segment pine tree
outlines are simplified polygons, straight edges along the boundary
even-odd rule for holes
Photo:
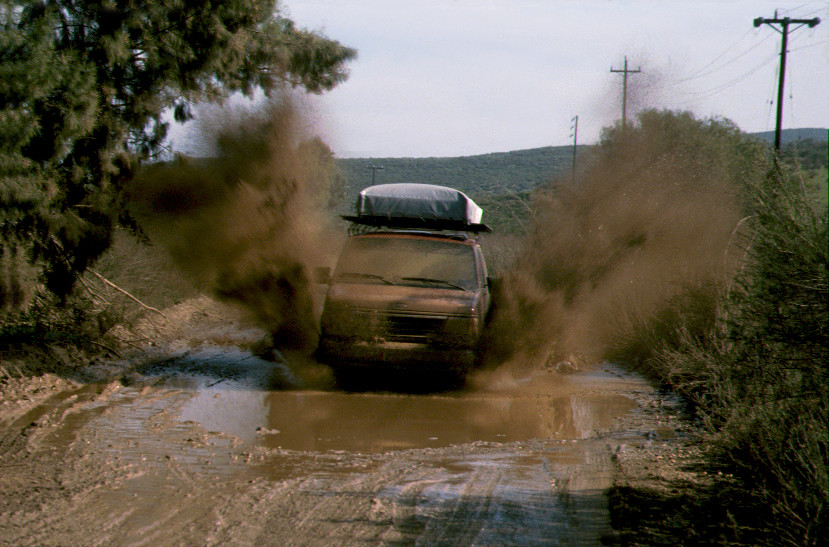
[[[298,29],[292,21],[280,15],[277,0],[205,0],[198,2],[186,0],[0,0],[0,264],[8,271],[23,249],[41,271],[41,281],[60,298],[70,293],[76,279],[110,244],[114,226],[125,219],[119,197],[122,187],[139,165],[159,153],[168,127],[161,116],[171,109],[177,122],[192,118],[191,105],[202,101],[220,102],[238,91],[249,96],[259,89],[270,95],[286,85],[299,86],[311,92],[328,91],[346,78],[345,65],[357,52],[316,33]],[[12,276],[0,274],[0,309],[17,290]]]

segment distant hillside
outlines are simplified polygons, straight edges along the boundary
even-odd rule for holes
[[[487,196],[527,192],[565,172],[572,168],[573,154],[572,146],[556,146],[461,157],[421,158],[360,158],[338,159],[337,164],[346,180],[346,196],[356,196],[358,191],[372,184],[372,166],[383,167],[375,171],[374,183],[421,183],[436,184],[456,188],[475,198]],[[782,144],[805,140],[811,140],[818,143],[827,141],[828,129],[818,128],[783,129]],[[750,134],[773,143],[774,131]],[[579,146],[580,152],[590,146]]]
[[[816,142],[826,142],[829,138],[829,130],[825,128],[796,128],[794,129],[783,129],[781,132],[781,144],[785,145],[791,142],[801,140],[812,140]],[[752,135],[772,143],[774,142],[775,135],[775,131],[768,131],[766,132],[750,133]]]
[[[475,198],[485,196],[528,191],[572,168],[573,151],[572,146],[559,146],[471,156],[448,158],[358,158],[337,160],[337,164],[346,179],[346,195],[354,195],[362,189],[372,184],[372,166],[383,167],[375,172],[375,184],[392,183],[424,183],[453,187]]]
[[[342,212],[349,212],[360,190],[372,184],[372,166],[383,167],[374,172],[374,183],[423,183],[447,186],[463,191],[478,202],[487,205],[487,218],[494,224],[503,225],[525,214],[530,192],[540,185],[572,170],[573,152],[572,146],[556,146],[461,157],[421,158],[353,158],[336,160],[345,181],[344,193],[336,208]],[[784,157],[798,155],[802,166],[818,169],[826,163],[825,147],[820,144],[827,142],[827,129],[815,128],[785,129],[782,133],[783,144],[804,143],[795,150],[784,149]],[[773,143],[774,131],[750,134]],[[579,157],[583,157],[590,146],[579,146]]]

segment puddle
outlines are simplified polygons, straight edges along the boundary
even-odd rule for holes
[[[129,459],[155,453],[172,457],[161,430],[188,436],[193,428],[215,434],[201,449],[201,441],[173,457],[196,461],[205,456],[203,450],[220,452],[228,442],[293,451],[375,453],[412,449],[439,448],[476,442],[503,443],[541,439],[562,441],[584,439],[611,428],[614,420],[637,406],[629,394],[647,385],[642,379],[609,365],[591,371],[569,375],[542,373],[484,389],[436,394],[362,393],[297,389],[285,364],[263,361],[243,351],[210,351],[146,367],[134,385],[126,386],[113,395],[109,403],[116,407],[95,422],[96,435],[120,441],[121,456]],[[280,388],[274,388],[273,377],[281,377]]]
[[[120,382],[86,386],[54,396],[13,424],[23,433],[7,442],[16,459],[6,468],[33,470],[4,483],[14,495],[32,497],[31,508],[12,513],[24,534],[47,529],[33,527],[32,515],[44,514],[52,530],[67,530],[81,520],[104,543],[222,543],[274,543],[286,538],[303,543],[340,543],[357,537],[371,543],[534,544],[538,543],[593,544],[610,530],[605,491],[612,483],[611,441],[596,436],[618,425],[614,420],[637,406],[632,395],[648,387],[642,379],[609,367],[565,376],[551,373],[498,379],[474,390],[433,394],[361,393],[299,389],[285,363],[265,362],[243,351],[204,351],[150,363],[132,372]],[[83,543],[84,538],[61,536],[66,544]],[[192,535],[197,530],[206,530],[204,537]]]
[[[202,389],[181,407],[179,420],[199,423],[205,430],[232,435],[246,442],[266,447],[305,451],[383,452],[402,449],[435,448],[473,442],[510,442],[541,438],[568,440],[586,438],[596,431],[609,429],[613,419],[634,408],[635,404],[630,398],[620,395],[573,394],[571,389],[551,388],[552,392],[571,392],[555,395],[535,382],[530,389],[498,393],[457,393],[442,395],[418,395],[308,391],[261,391],[236,389],[231,381],[218,386]],[[569,378],[566,382],[586,385],[593,381],[627,381],[614,376],[593,373],[579,379]]]
[[[293,375],[284,361],[270,361],[259,358],[244,350],[230,347],[207,347],[191,351],[179,357],[157,363],[150,363],[140,368],[137,383],[151,383],[155,385],[198,390],[203,388],[224,384],[226,388],[249,390],[263,390],[271,388],[291,388],[299,386],[300,382]]]

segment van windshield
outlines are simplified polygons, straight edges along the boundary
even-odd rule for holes
[[[426,285],[447,288],[460,288],[466,290],[474,290],[478,285],[474,254],[472,246],[452,241],[446,241],[400,237],[357,237],[350,239],[340,258],[335,274],[336,279],[360,282],[381,282],[404,285]]]

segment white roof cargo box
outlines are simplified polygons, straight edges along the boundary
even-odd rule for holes
[[[409,227],[415,226],[476,231],[490,231],[482,222],[482,209],[463,193],[454,189],[437,185],[401,183],[377,185],[367,188],[360,192],[356,205],[357,217],[345,217],[353,222],[374,225]]]

